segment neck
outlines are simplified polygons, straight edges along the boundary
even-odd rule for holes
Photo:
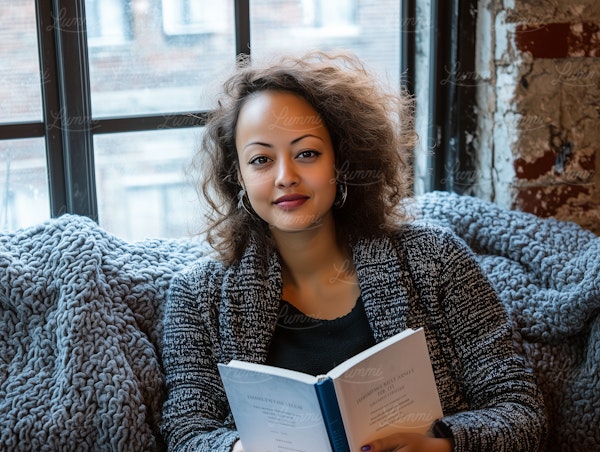
[[[360,293],[358,281],[355,273],[350,250],[337,244],[334,221],[332,216],[317,228],[292,234],[276,231],[274,235],[282,261],[282,298],[305,314],[315,318],[334,319],[346,314],[352,310]]]
[[[348,250],[337,243],[334,222],[332,216],[317,228],[308,231],[292,232],[274,231],[273,235],[282,260],[284,284],[287,283],[295,285],[302,280],[312,279],[327,274],[344,272],[351,267],[351,258]]]

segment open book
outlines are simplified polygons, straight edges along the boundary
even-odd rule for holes
[[[431,365],[423,329],[409,329],[373,346],[337,366],[325,375],[315,376],[276,367],[233,360],[227,364],[219,364],[219,370],[242,443],[245,452],[274,452],[355,451],[372,440],[400,431],[425,433],[434,421],[443,415]]]

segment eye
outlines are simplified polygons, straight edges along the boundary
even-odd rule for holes
[[[304,159],[313,159],[317,157],[322,154],[318,151],[314,150],[302,150],[297,156],[297,158]]]
[[[250,165],[259,166],[263,166],[267,164],[270,160],[268,157],[259,155],[252,158],[249,162]]]

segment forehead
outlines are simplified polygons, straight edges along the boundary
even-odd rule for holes
[[[298,94],[284,91],[263,91],[254,94],[247,100],[240,111],[238,122],[238,128],[245,129],[249,128],[253,129],[260,128],[275,132],[286,132],[284,131],[310,133],[324,128],[323,122],[317,112],[308,101]]]

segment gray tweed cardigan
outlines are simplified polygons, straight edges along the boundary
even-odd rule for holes
[[[445,416],[435,424],[435,433],[453,436],[454,451],[535,451],[542,447],[546,426],[542,398],[533,378],[513,350],[509,322],[495,292],[476,262],[470,249],[451,232],[437,227],[414,223],[402,226],[394,237],[360,241],[353,249],[353,257],[366,313],[376,341],[380,341],[408,327],[425,329],[434,372]],[[202,261],[178,275],[172,284],[164,315],[163,359],[168,395],[163,407],[161,430],[171,450],[190,451],[229,451],[238,437],[216,365],[234,358],[257,362],[265,361],[277,319],[281,293],[281,267],[276,253],[266,263],[251,245],[238,265],[227,267],[215,260]]]

